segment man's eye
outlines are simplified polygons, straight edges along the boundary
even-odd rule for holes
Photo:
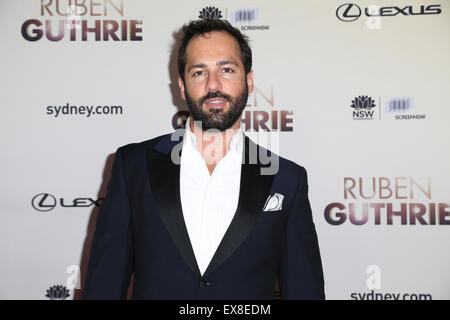
[[[192,74],[192,76],[197,77],[197,76],[201,76],[203,73],[203,71],[199,70],[201,71],[197,71]]]
[[[232,73],[235,71],[231,68],[227,68],[229,67],[225,68],[224,67],[223,72],[228,73]]]

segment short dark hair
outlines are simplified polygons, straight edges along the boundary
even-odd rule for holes
[[[245,72],[247,75],[250,71],[252,66],[252,52],[249,43],[248,37],[240,32],[237,28],[233,27],[228,21],[220,19],[204,19],[202,20],[197,20],[191,21],[187,24],[183,25],[182,30],[182,37],[180,46],[178,52],[178,72],[180,76],[184,81],[186,61],[186,49],[188,44],[191,39],[198,35],[202,35],[209,32],[216,31],[224,31],[226,32],[235,38],[239,45],[241,53],[241,59],[243,63]]]

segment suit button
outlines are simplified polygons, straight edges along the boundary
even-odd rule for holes
[[[207,281],[205,280],[207,279],[201,279],[200,282],[200,287],[202,288],[206,288],[206,287],[211,285],[211,283]]]

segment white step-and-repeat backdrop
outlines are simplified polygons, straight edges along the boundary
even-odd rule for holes
[[[450,99],[450,2],[443,0],[360,0],[350,3],[343,1],[234,1],[54,0],[1,0],[0,5],[0,108],[1,151],[0,234],[0,299],[21,299],[76,298],[83,281],[98,209],[105,194],[115,150],[121,145],[145,140],[170,132],[186,118],[186,109],[178,93],[176,63],[177,32],[183,23],[202,17],[225,18],[250,37],[254,58],[255,91],[249,99],[243,120],[246,133],[255,140],[267,133],[276,137],[276,152],[306,167],[309,176],[310,198],[323,261],[327,299],[450,299]]]

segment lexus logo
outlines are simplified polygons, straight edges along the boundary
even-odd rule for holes
[[[32,202],[32,204],[33,208],[37,210],[42,212],[46,212],[51,210],[55,207],[57,203],[56,199],[53,195],[46,193],[42,193],[33,197]]]
[[[349,22],[357,20],[361,15],[362,13],[361,9],[358,5],[350,3],[346,3],[338,7],[336,11],[336,15],[338,19],[345,22]]]
[[[375,12],[371,12],[370,8],[364,8],[364,13],[366,17],[385,17],[404,16],[431,15],[442,14],[441,4],[435,4],[433,5],[405,5],[401,7],[395,6],[388,6],[384,7],[372,6]],[[357,20],[363,13],[361,8],[356,4],[350,3],[346,3],[339,6],[336,11],[336,15],[338,19],[344,22],[349,22]]]
[[[42,212],[47,212],[53,209],[58,205],[58,201],[53,195],[46,193],[40,193],[32,198],[31,204],[35,210]],[[70,208],[79,207],[90,207],[94,205],[100,207],[102,199],[104,198],[100,198],[96,200],[90,198],[82,197],[72,199],[72,203],[68,203],[64,198],[59,198],[59,205],[62,207],[72,207]]]

